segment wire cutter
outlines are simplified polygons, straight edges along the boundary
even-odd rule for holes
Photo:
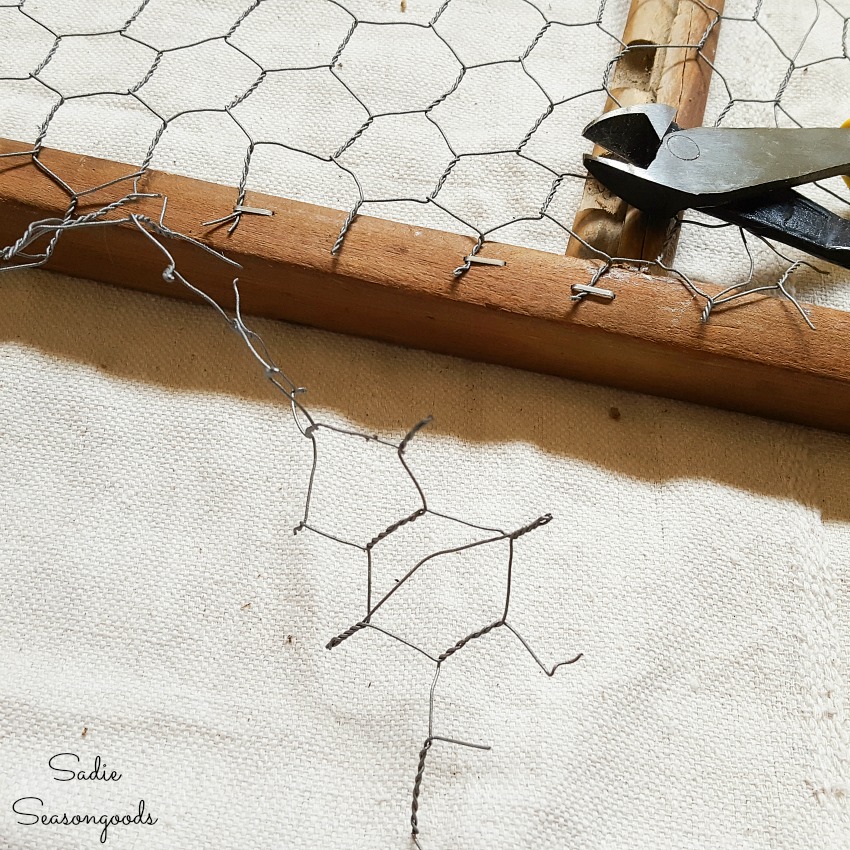
[[[702,127],[682,130],[674,121],[676,109],[661,103],[612,110],[589,124],[582,135],[608,151],[609,155],[583,157],[587,169],[597,180],[629,204],[653,216],[669,218],[690,207],[763,236],[794,247],[839,266],[850,269],[850,222],[795,191],[793,187],[850,172],[850,129],[756,128],[746,129]]]

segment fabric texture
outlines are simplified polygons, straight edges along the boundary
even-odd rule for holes
[[[510,622],[546,667],[584,654],[548,678],[516,635],[501,627],[472,641],[445,662],[434,693],[434,735],[492,747],[486,751],[434,741],[427,757],[418,811],[422,847],[719,850],[843,850],[850,845],[850,440],[843,436],[264,321],[251,321],[285,370],[308,389],[305,401],[320,420],[398,440],[425,414],[435,420],[412,440],[405,456],[433,511],[512,531],[551,511],[553,521],[515,541]],[[361,630],[330,652],[325,644],[363,617],[368,567],[363,552],[296,528],[303,517],[312,449],[235,334],[209,309],[36,271],[0,275],[0,571],[0,845],[21,850],[98,847],[100,826],[22,825],[11,804],[22,797],[36,814],[134,814],[142,797],[156,824],[109,826],[107,844],[121,849],[410,848],[411,793],[428,724],[434,665],[425,656],[375,630]],[[437,655],[502,615],[507,581],[507,543],[503,541],[430,561],[377,619],[386,630]],[[310,518],[317,527],[366,542],[417,507],[417,492],[390,448],[358,437],[321,433]],[[374,546],[371,581],[384,593],[426,554],[467,543],[474,530],[428,514]],[[220,138],[199,131],[175,143],[174,169],[223,180]],[[122,779],[57,781],[47,761],[57,753],[75,753],[88,774],[97,756]],[[241,5],[155,2],[151,15],[182,9],[187,30]],[[76,147],[96,151],[109,136],[83,120],[65,125]],[[708,230],[702,260],[686,246],[682,262],[710,265],[727,251],[720,236]],[[333,206],[334,180],[302,171],[303,181]],[[841,277],[821,290],[837,306],[845,297]],[[357,14],[389,14],[389,4],[359,2]],[[2,113],[9,123],[22,114],[23,97]],[[733,25],[724,51],[744,50]],[[258,179],[290,174],[271,163]],[[76,13],[100,14],[97,4],[80,3]],[[172,34],[175,17],[160,22],[158,32]],[[615,28],[627,5],[611,9]]]

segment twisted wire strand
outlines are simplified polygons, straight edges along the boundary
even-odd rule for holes
[[[470,744],[435,734],[433,712],[441,666],[475,642],[502,628],[512,633],[547,677],[581,658],[581,654],[548,667],[521,634],[508,621],[512,589],[515,547],[524,536],[540,529],[553,519],[548,513],[512,532],[433,510],[408,460],[407,449],[430,419],[420,421],[398,442],[318,420],[303,402],[305,390],[280,369],[262,339],[244,320],[237,277],[232,280],[236,311],[229,312],[177,266],[168,244],[179,239],[211,254],[236,271],[238,265],[221,253],[167,227],[167,198],[163,198],[157,219],[142,213],[135,206],[155,196],[139,190],[168,127],[183,116],[199,112],[218,112],[228,117],[244,139],[245,146],[233,209],[208,223],[210,227],[227,225],[230,233],[241,223],[256,150],[269,147],[295,152],[334,167],[351,179],[357,194],[329,251],[338,255],[348,239],[357,237],[351,225],[370,205],[400,201],[433,207],[470,235],[472,248],[451,273],[457,278],[473,272],[473,260],[497,234],[515,225],[538,222],[553,226],[588,249],[598,260],[591,282],[595,283],[617,267],[637,265],[669,272],[703,305],[702,320],[708,322],[714,309],[774,293],[788,299],[810,326],[811,321],[790,286],[793,273],[804,267],[820,271],[808,263],[790,258],[760,237],[786,268],[775,280],[759,278],[746,232],[739,231],[748,271],[743,280],[711,296],[686,273],[658,259],[650,262],[615,256],[594,248],[551,210],[566,185],[581,185],[586,175],[555,168],[529,153],[530,143],[560,107],[566,109],[581,98],[606,95],[617,102],[610,84],[618,64],[636,50],[687,49],[710,70],[727,97],[714,122],[720,127],[735,107],[742,104],[772,104],[777,125],[781,118],[801,126],[784,102],[795,75],[824,62],[849,60],[846,36],[839,54],[805,62],[801,58],[822,13],[827,10],[840,18],[845,37],[850,29],[850,21],[831,0],[810,0],[806,7],[813,15],[806,30],[792,51],[784,48],[765,19],[771,0],[758,0],[750,16],[721,15],[708,1],[689,0],[711,15],[708,27],[692,45],[626,45],[605,21],[612,0],[600,0],[595,15],[583,21],[560,21],[542,0],[521,0],[540,22],[528,42],[515,57],[492,62],[464,63],[443,25],[448,11],[458,0],[444,0],[427,22],[368,20],[349,11],[344,0],[325,1],[348,16],[347,26],[329,60],[307,69],[327,71],[364,114],[356,129],[327,154],[284,141],[256,137],[239,117],[239,108],[257,97],[272,73],[299,69],[267,67],[235,42],[240,30],[267,0],[248,0],[232,24],[220,35],[205,37],[172,48],[157,48],[138,34],[138,26],[151,0],[142,0],[120,27],[73,34],[74,39],[113,34],[153,53],[141,77],[118,92],[105,89],[76,95],[65,94],[45,78],[67,35],[48,25],[24,1],[0,4],[0,12],[21,15],[46,34],[51,44],[25,76],[0,76],[0,80],[24,80],[40,86],[52,99],[30,145],[2,155],[3,159],[25,158],[65,193],[69,201],[64,216],[32,222],[15,242],[0,251],[0,270],[42,266],[50,260],[63,235],[79,228],[136,227],[163,259],[163,279],[193,292],[221,315],[286,402],[299,432],[309,441],[312,458],[302,518],[293,533],[306,531],[363,553],[366,577],[364,617],[328,641],[327,649],[335,649],[360,632],[375,631],[427,657],[436,667],[430,694],[428,736],[418,756],[411,803],[411,836],[420,847],[420,807],[427,756],[434,742],[485,749],[483,745]],[[436,558],[474,548],[507,542],[504,607],[501,617],[484,625],[469,624],[470,632],[437,655],[371,621],[401,587]],[[366,440],[393,452],[418,494],[420,506],[362,540],[350,539],[333,528],[323,528],[310,518],[317,468],[322,456],[317,438],[325,430],[350,438]],[[95,189],[75,189],[40,158],[51,128],[68,103],[107,94],[123,94],[158,122],[137,170]],[[374,110],[340,73],[358,29],[366,25],[382,28],[390,39],[396,26],[416,27],[431,34],[445,47],[458,68],[446,87],[421,109]],[[545,98],[545,104],[516,145],[499,150],[460,151],[441,122],[439,107],[453,99],[470,71],[496,66],[515,66]],[[428,193],[419,197],[372,196],[343,156],[367,138],[378,118],[420,114],[435,128],[450,155]],[[256,76],[219,109],[187,109],[165,116],[152,107],[145,89],[161,74],[165,58],[184,49],[215,43],[226,45],[257,66]],[[465,159],[511,154],[547,172],[550,183],[536,213],[518,213],[487,228],[442,198],[457,168]],[[722,67],[702,52],[712,31],[725,20],[749,24],[764,34],[788,64],[772,97],[738,97]],[[612,54],[598,86],[562,99],[553,98],[534,71],[531,60],[552,35],[563,30],[598,32],[610,40]],[[437,549],[410,566],[402,579],[377,601],[373,600],[372,561],[373,551],[405,527],[431,515],[481,534],[474,543]],[[114,186],[117,196],[96,210],[78,214],[79,200],[94,191]],[[677,227],[690,229],[709,226],[686,217]],[[817,188],[843,203],[847,200],[823,185]],[[121,184],[132,179],[133,191],[125,191]]]

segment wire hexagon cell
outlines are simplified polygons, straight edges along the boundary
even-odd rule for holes
[[[52,147],[66,148],[77,135],[80,127],[87,127],[91,136],[89,151],[94,155],[123,162],[142,163],[165,125],[151,110],[131,95],[120,95],[106,94],[65,100],[59,107],[46,129],[44,143]]]
[[[0,79],[0,121],[8,137],[25,141],[33,141],[38,138],[47,116],[51,116],[61,102],[61,96],[41,83],[35,77],[23,80],[13,79]]]
[[[138,1],[134,4],[139,10],[125,30],[127,34],[148,44],[160,51],[168,51],[193,45],[212,39],[223,38],[229,34],[250,5],[244,0],[217,0],[213,2],[206,0],[183,0],[176,4],[168,0],[152,0],[141,5]]]
[[[462,65],[444,40],[430,27],[394,23],[391,39],[387,39],[384,26],[376,24],[357,24],[333,68],[337,76],[373,114],[423,110],[445,95],[462,72]],[[410,74],[410,68],[417,68],[417,74]]]
[[[263,69],[243,53],[222,40],[214,40],[163,53],[157,67],[138,90],[138,98],[166,120],[187,112],[209,110],[222,110],[238,101],[261,77]]]
[[[248,177],[246,183],[247,189],[319,205],[330,205],[337,209],[351,209],[359,200],[360,196],[356,181],[350,172],[340,167],[329,158],[322,158],[276,144],[258,143],[252,150]]]
[[[424,202],[434,190],[453,159],[453,155],[439,129],[422,113],[380,116],[374,119],[361,135],[337,157],[337,161],[356,176],[367,201],[387,201],[401,197]]]
[[[597,27],[570,26],[553,24],[538,39],[528,53],[524,66],[555,104],[595,90],[601,90],[601,83],[612,54],[620,48],[619,41],[605,31]],[[584,60],[567,74],[562,73],[558,67],[559,56],[582,56]]]
[[[203,169],[208,169],[213,182],[225,184],[238,182],[244,164],[246,139],[245,133],[227,112],[219,111],[188,112],[168,122],[154,149],[151,164],[153,168],[168,172],[192,175]],[[215,140],[216,157],[210,157],[206,148],[194,142],[199,139]]]
[[[42,63],[54,44],[55,38],[49,30],[31,18],[21,15],[15,7],[0,7],[0,77],[7,79],[27,79],[36,68]]]
[[[438,197],[440,204],[463,220],[472,221],[485,233],[506,224],[500,211],[505,205],[514,210],[516,219],[535,216],[540,212],[557,178],[551,171],[514,153],[502,153],[490,155],[462,157],[448,176]],[[477,187],[476,191],[468,190],[471,185]]]
[[[375,598],[374,606],[386,600],[376,612],[372,622],[436,658],[473,632],[499,620],[503,615],[507,590],[510,541],[497,535],[479,532],[475,535],[467,534],[468,540],[459,539],[455,547],[449,547],[448,540],[458,536],[453,529],[446,528],[435,538],[443,547],[460,549],[436,555],[426,552],[417,558],[406,555],[407,561],[394,560],[392,571],[379,544],[372,555]],[[414,572],[409,572],[425,557],[429,558]]]
[[[367,110],[350,93],[328,68],[270,72],[252,95],[232,109],[232,113],[255,142],[275,142],[308,153],[328,158],[351,138],[364,124],[368,118]]]
[[[354,17],[341,6],[326,0],[267,0],[251,10],[229,39],[231,43],[247,53],[269,71],[329,65],[355,21]],[[288,35],[284,40],[279,36],[284,30]]]
[[[810,66],[795,69],[789,77],[788,85],[781,100],[781,107],[789,125],[810,126],[821,123],[827,126],[839,126],[850,117],[850,104],[846,99],[846,94],[850,89],[850,63],[842,59],[829,59]],[[822,97],[814,98],[810,95],[813,89],[822,93]]]
[[[116,33],[107,33],[90,36],[70,36],[62,38],[50,59],[38,74],[38,78],[67,98],[106,93],[128,93],[153,67],[158,55],[154,49]]]
[[[550,100],[533,78],[526,74],[518,61],[488,65],[468,70],[455,90],[429,113],[445,133],[457,153],[482,153],[516,149],[550,107]],[[498,96],[505,90],[513,91],[515,97],[510,101]]]
[[[454,0],[439,17],[434,26],[437,32],[448,42],[459,59],[468,67],[491,62],[516,60],[523,54],[546,22],[541,12],[524,0]]]

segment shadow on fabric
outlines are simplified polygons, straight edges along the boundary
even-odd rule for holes
[[[850,437],[687,404],[352,338],[272,321],[248,319],[248,325],[261,333],[281,368],[298,384],[308,387],[307,406],[335,411],[362,428],[399,435],[426,414],[435,418],[428,432],[482,444],[523,442],[555,455],[571,457],[638,480],[657,483],[680,479],[705,479],[766,496],[793,500],[820,511],[824,520],[850,522]],[[0,342],[31,346],[49,355],[85,364],[118,377],[181,391],[227,394],[263,403],[280,403],[277,395],[241,342],[210,309],[39,271],[5,273],[0,288]]]

